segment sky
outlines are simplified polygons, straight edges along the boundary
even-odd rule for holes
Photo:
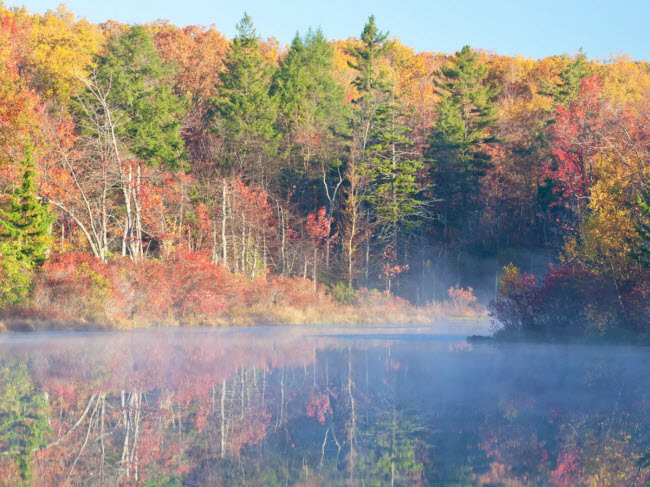
[[[378,26],[417,51],[454,52],[466,44],[505,55],[519,55],[536,58],[559,54],[574,54],[581,46],[590,58],[608,59],[611,55],[627,54],[638,60],[650,60],[650,36],[647,31],[650,14],[650,0],[346,0],[241,0],[237,1],[201,0],[68,0],[66,4],[69,10],[93,22],[99,22],[111,19],[129,23],[144,23],[166,18],[176,25],[212,25],[229,37],[233,36],[237,24],[245,10],[253,17],[259,35],[276,37],[283,46],[290,42],[297,30],[304,32],[310,27],[321,27],[329,39],[341,39],[359,35],[369,15],[375,14]],[[57,7],[59,0],[4,0],[7,6],[25,5],[30,12],[43,12]]]

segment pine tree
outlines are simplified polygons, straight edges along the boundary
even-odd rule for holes
[[[570,60],[564,68],[559,74],[557,83],[551,83],[545,82],[540,93],[553,97],[554,105],[568,106],[569,104],[577,99],[583,79],[592,73],[591,67],[585,53],[580,49],[574,59]]]
[[[35,266],[42,264],[47,258],[51,242],[50,232],[53,218],[46,205],[41,202],[36,194],[34,162],[31,145],[27,145],[24,150],[24,159],[21,164],[24,169],[22,183],[11,194],[8,208],[0,210],[0,309],[19,304],[29,293],[32,283],[32,272]]]
[[[388,52],[392,47],[392,43],[386,41],[390,33],[380,31],[376,26],[374,16],[370,16],[368,21],[365,25],[360,40],[362,45],[353,48],[351,53],[355,59],[354,63],[349,61],[348,65],[358,73],[352,84],[356,88],[358,95],[352,102],[359,108],[355,118],[356,137],[363,156],[368,146],[370,136],[373,131],[372,125],[376,118],[377,111],[385,100],[387,93],[386,71],[380,67],[378,63]]]
[[[116,137],[128,141],[128,149],[145,164],[153,166],[164,165],[174,169],[183,168],[186,162],[186,155],[181,130],[182,116],[185,110],[182,100],[173,93],[169,79],[173,73],[173,67],[164,63],[154,44],[153,38],[144,26],[135,25],[112,40],[105,54],[99,57],[97,64],[98,82],[108,94],[107,101],[117,109],[113,116],[120,120],[116,125]],[[87,106],[94,102],[94,95],[90,92],[82,96]],[[86,131],[94,132],[93,126],[88,124]]]
[[[370,16],[361,36],[361,45],[353,49],[355,61],[349,65],[358,73],[353,83],[358,95],[353,101],[357,108],[354,120],[355,143],[359,161],[348,169],[348,180],[355,176],[349,172],[353,169],[361,174],[356,179],[366,184],[360,188],[361,197],[356,200],[364,206],[356,211],[363,214],[366,226],[378,229],[377,235],[381,240],[389,242],[390,248],[397,252],[406,239],[398,238],[417,224],[413,217],[420,211],[416,174],[423,166],[420,161],[415,160],[413,146],[405,120],[409,116],[404,106],[400,104],[399,95],[390,79],[385,65],[382,61],[391,51],[393,44],[387,41],[388,33],[381,32],[376,26],[374,16]],[[370,248],[370,231],[366,227],[366,281],[368,273]]]
[[[488,71],[468,45],[457,52],[451,64],[441,68],[437,75],[436,83],[441,92],[442,98],[437,107],[437,122],[430,134],[428,156],[431,162],[432,178],[436,186],[436,197],[442,199],[442,219],[446,228],[460,225],[469,214],[475,213],[480,179],[490,166],[490,157],[483,149],[483,145],[491,140],[488,130],[495,120],[496,108],[494,102],[496,90],[486,82]]]
[[[356,90],[356,97],[352,100],[355,110],[351,118],[352,141],[349,155],[345,170],[346,185],[343,189],[344,196],[341,221],[349,288],[358,273],[359,260],[358,255],[363,240],[365,259],[365,284],[368,284],[372,230],[370,207],[367,200],[368,192],[371,186],[372,172],[369,165],[370,155],[368,150],[371,144],[379,107],[386,101],[386,70],[381,67],[379,62],[393,46],[387,41],[389,33],[380,31],[376,25],[374,16],[370,16],[362,32],[359,44],[352,47],[349,54],[355,59],[347,65],[358,73],[352,83]]]
[[[51,245],[50,233],[53,217],[46,205],[41,202],[36,194],[35,169],[32,146],[27,145],[24,151],[24,160],[21,164],[24,169],[21,185],[17,187],[10,197],[10,204],[8,209],[0,209],[0,233],[2,254],[6,257],[11,256],[17,260],[40,266],[46,259]]]
[[[278,99],[280,110],[278,125],[285,135],[286,155],[291,168],[294,160],[301,160],[303,173],[308,174],[311,163],[318,162],[323,163],[325,159],[336,158],[337,154],[331,154],[331,145],[336,143],[335,138],[345,132],[346,110],[344,89],[333,77],[333,49],[328,43],[320,29],[315,32],[311,30],[303,37],[297,34],[283,63],[274,80],[272,91]]]
[[[224,70],[220,75],[221,83],[218,87],[218,96],[212,101],[215,130],[220,134],[226,148],[222,160],[227,169],[236,169],[257,182],[264,183],[266,179],[264,173],[268,169],[261,157],[274,155],[276,133],[274,125],[277,115],[277,103],[270,95],[269,91],[273,69],[263,58],[259,48],[258,38],[250,16],[246,13],[237,27],[238,34],[232,41],[224,63]]]
[[[405,123],[408,113],[398,100],[393,89],[391,87],[391,102],[380,106],[376,114],[371,142],[368,148],[369,159],[366,167],[370,174],[371,186],[365,200],[372,204],[373,212],[380,229],[380,235],[389,241],[393,246],[397,246],[400,235],[416,227],[422,221],[414,217],[419,215],[422,208],[417,181],[417,172],[423,168],[423,161],[417,160],[412,141],[409,137],[409,130]]]

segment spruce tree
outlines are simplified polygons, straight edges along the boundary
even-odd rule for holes
[[[23,169],[22,182],[10,196],[10,203],[8,209],[0,209],[0,233],[2,254],[6,257],[11,257],[17,260],[31,264],[40,265],[46,260],[51,243],[50,233],[53,217],[46,205],[37,196],[35,180],[36,176],[33,155],[33,148],[28,144],[24,151],[24,159],[21,164]]]
[[[264,163],[263,156],[270,156],[274,154],[276,133],[274,125],[277,115],[277,104],[269,92],[273,68],[263,58],[259,48],[259,40],[249,15],[245,14],[237,27],[237,35],[232,41],[224,63],[224,70],[220,75],[220,83],[217,97],[212,101],[215,130],[220,134],[225,146],[222,162],[229,169],[235,169],[257,182],[265,182],[264,173],[268,168]]]
[[[367,199],[371,190],[373,175],[371,164],[371,155],[369,149],[373,143],[378,111],[387,98],[387,72],[379,63],[392,47],[392,43],[387,42],[389,33],[380,31],[376,25],[374,16],[370,16],[362,32],[359,42],[351,48],[349,53],[354,59],[347,64],[358,73],[352,83],[356,90],[356,97],[351,100],[355,109],[351,119],[352,142],[345,170],[346,185],[343,190],[345,196],[342,211],[342,231],[348,271],[348,287],[357,273],[359,247],[362,239],[365,250],[365,284],[368,285],[370,262],[371,239],[373,230],[371,209]]]
[[[489,128],[495,122],[496,108],[494,102],[496,90],[486,82],[488,71],[468,45],[456,53],[450,65],[442,67],[436,75],[436,83],[440,91],[442,98],[437,107],[437,121],[429,137],[429,147],[427,155],[430,161],[433,180],[436,186],[436,198],[441,199],[442,209],[441,216],[446,229],[466,223],[470,214],[475,214],[480,180],[490,166],[490,156],[483,150],[483,145],[490,141]]]
[[[386,71],[379,66],[379,62],[388,52],[392,47],[392,43],[387,42],[389,33],[380,31],[376,25],[374,16],[370,16],[364,27],[360,40],[360,46],[353,48],[351,53],[355,61],[347,63],[353,70],[357,71],[357,75],[351,84],[357,89],[358,96],[352,100],[358,109],[355,119],[356,137],[363,157],[370,141],[370,137],[373,132],[373,124],[376,120],[377,110],[385,101],[387,94],[387,87]]]
[[[422,208],[416,174],[424,167],[422,161],[417,159],[405,120],[408,116],[408,112],[399,102],[392,88],[390,102],[379,107],[376,114],[371,142],[367,150],[369,155],[368,163],[366,167],[370,175],[371,187],[365,199],[372,205],[374,215],[380,228],[380,236],[388,240],[396,247],[403,233],[418,226],[421,220],[417,218]]]
[[[36,195],[35,173],[32,147],[28,144],[24,150],[24,159],[21,163],[23,170],[22,183],[13,190],[6,208],[0,208],[0,308],[17,305],[27,296],[31,288],[32,269],[46,261],[51,243],[50,229],[54,218],[46,206]]]
[[[544,82],[542,89],[540,92],[553,98],[554,104],[553,109],[557,105],[567,106],[577,98],[580,88],[583,79],[591,74],[591,67],[585,53],[581,48],[574,58],[567,63],[558,76],[559,80],[555,83]]]
[[[277,126],[285,133],[286,157],[291,168],[296,160],[302,162],[302,172],[307,175],[312,162],[329,164],[329,159],[336,158],[337,154],[329,151],[336,138],[345,132],[346,115],[345,94],[343,87],[333,78],[333,59],[334,51],[325,38],[322,32],[319,28],[315,32],[311,30],[303,37],[297,34],[292,42],[290,49],[273,82],[273,94],[278,98],[280,113]]]
[[[97,58],[98,81],[108,94],[107,100],[115,109],[116,135],[122,140],[127,140],[129,151],[148,165],[155,166],[162,165],[175,169],[181,169],[186,163],[186,155],[181,131],[182,117],[185,111],[183,101],[173,93],[170,79],[173,73],[173,66],[164,63],[154,44],[153,38],[144,26],[135,25],[131,27],[111,41],[105,54]],[[87,107],[96,102],[92,93],[85,93],[81,96]],[[84,129],[93,133],[93,125],[86,125]]]

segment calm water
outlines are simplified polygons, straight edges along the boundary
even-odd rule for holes
[[[182,330],[80,335],[60,334],[0,336],[0,485],[139,485],[156,486],[263,485],[454,485],[650,486],[650,348],[475,343],[431,329],[391,328],[365,330],[321,328],[264,328],[241,330]]]

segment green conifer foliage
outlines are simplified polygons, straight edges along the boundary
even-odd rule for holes
[[[154,44],[153,38],[144,26],[135,25],[112,40],[106,53],[98,58],[98,65],[97,69],[100,83],[108,90],[108,101],[118,109],[117,137],[128,141],[129,150],[144,163],[153,166],[164,165],[174,169],[180,169],[185,165],[186,157],[183,139],[181,135],[181,118],[185,110],[182,101],[172,91],[171,83],[167,82],[173,71],[173,67],[164,63]]]
[[[263,169],[259,158],[260,154],[272,155],[275,149],[277,106],[275,99],[270,96],[269,90],[274,69],[263,58],[259,48],[259,42],[251,17],[245,14],[237,27],[238,34],[232,41],[224,63],[224,70],[220,75],[221,84],[218,88],[218,95],[212,102],[215,121],[215,128],[221,136],[226,148],[222,161],[228,168],[237,170],[258,181]]]
[[[46,260],[51,243],[51,237],[50,233],[53,217],[48,208],[37,196],[35,180],[36,176],[33,155],[33,148],[28,145],[25,149],[25,158],[22,162],[23,171],[22,184],[18,186],[10,197],[10,203],[8,209],[0,209],[0,238],[2,238],[1,249],[4,256],[11,256],[18,260],[40,265]]]
[[[387,41],[389,33],[380,31],[376,25],[374,16],[370,16],[368,21],[365,25],[361,35],[361,46],[353,48],[352,54],[356,60],[348,65],[358,73],[352,84],[357,89],[358,97],[352,101],[358,108],[358,112],[355,118],[355,126],[357,133],[358,142],[361,146],[361,150],[365,152],[370,141],[373,123],[376,119],[377,110],[385,100],[387,88],[386,72],[378,65],[378,61],[387,54],[393,44]]]
[[[307,174],[312,163],[323,163],[332,158],[332,151],[336,159],[336,151],[330,150],[336,136],[345,132],[346,114],[345,95],[343,87],[335,80],[333,74],[333,50],[320,30],[310,31],[303,37],[297,34],[283,63],[274,80],[272,91],[279,101],[280,113],[277,126],[285,135],[285,154],[289,167],[302,163],[302,173]]]
[[[35,173],[32,147],[28,144],[24,151],[25,158],[21,163],[24,170],[21,185],[16,187],[6,208],[0,208],[0,308],[18,305],[31,291],[33,269],[44,262],[47,258],[51,243],[50,233],[53,217],[48,208],[38,197],[36,193]]]
[[[494,101],[496,90],[486,82],[488,71],[469,46],[465,46],[461,51],[457,52],[451,64],[441,68],[437,75],[437,84],[443,98],[437,107],[437,122],[430,135],[428,156],[431,162],[433,180],[436,185],[436,196],[442,200],[442,218],[446,226],[458,226],[475,207],[479,181],[490,166],[490,157],[482,146],[490,140],[488,128],[495,122],[496,108]]]
[[[559,75],[559,80],[556,84],[545,82],[540,93],[553,97],[554,105],[568,106],[571,102],[576,101],[580,88],[583,79],[591,74],[592,70],[587,57],[581,48],[578,53],[564,68]]]

